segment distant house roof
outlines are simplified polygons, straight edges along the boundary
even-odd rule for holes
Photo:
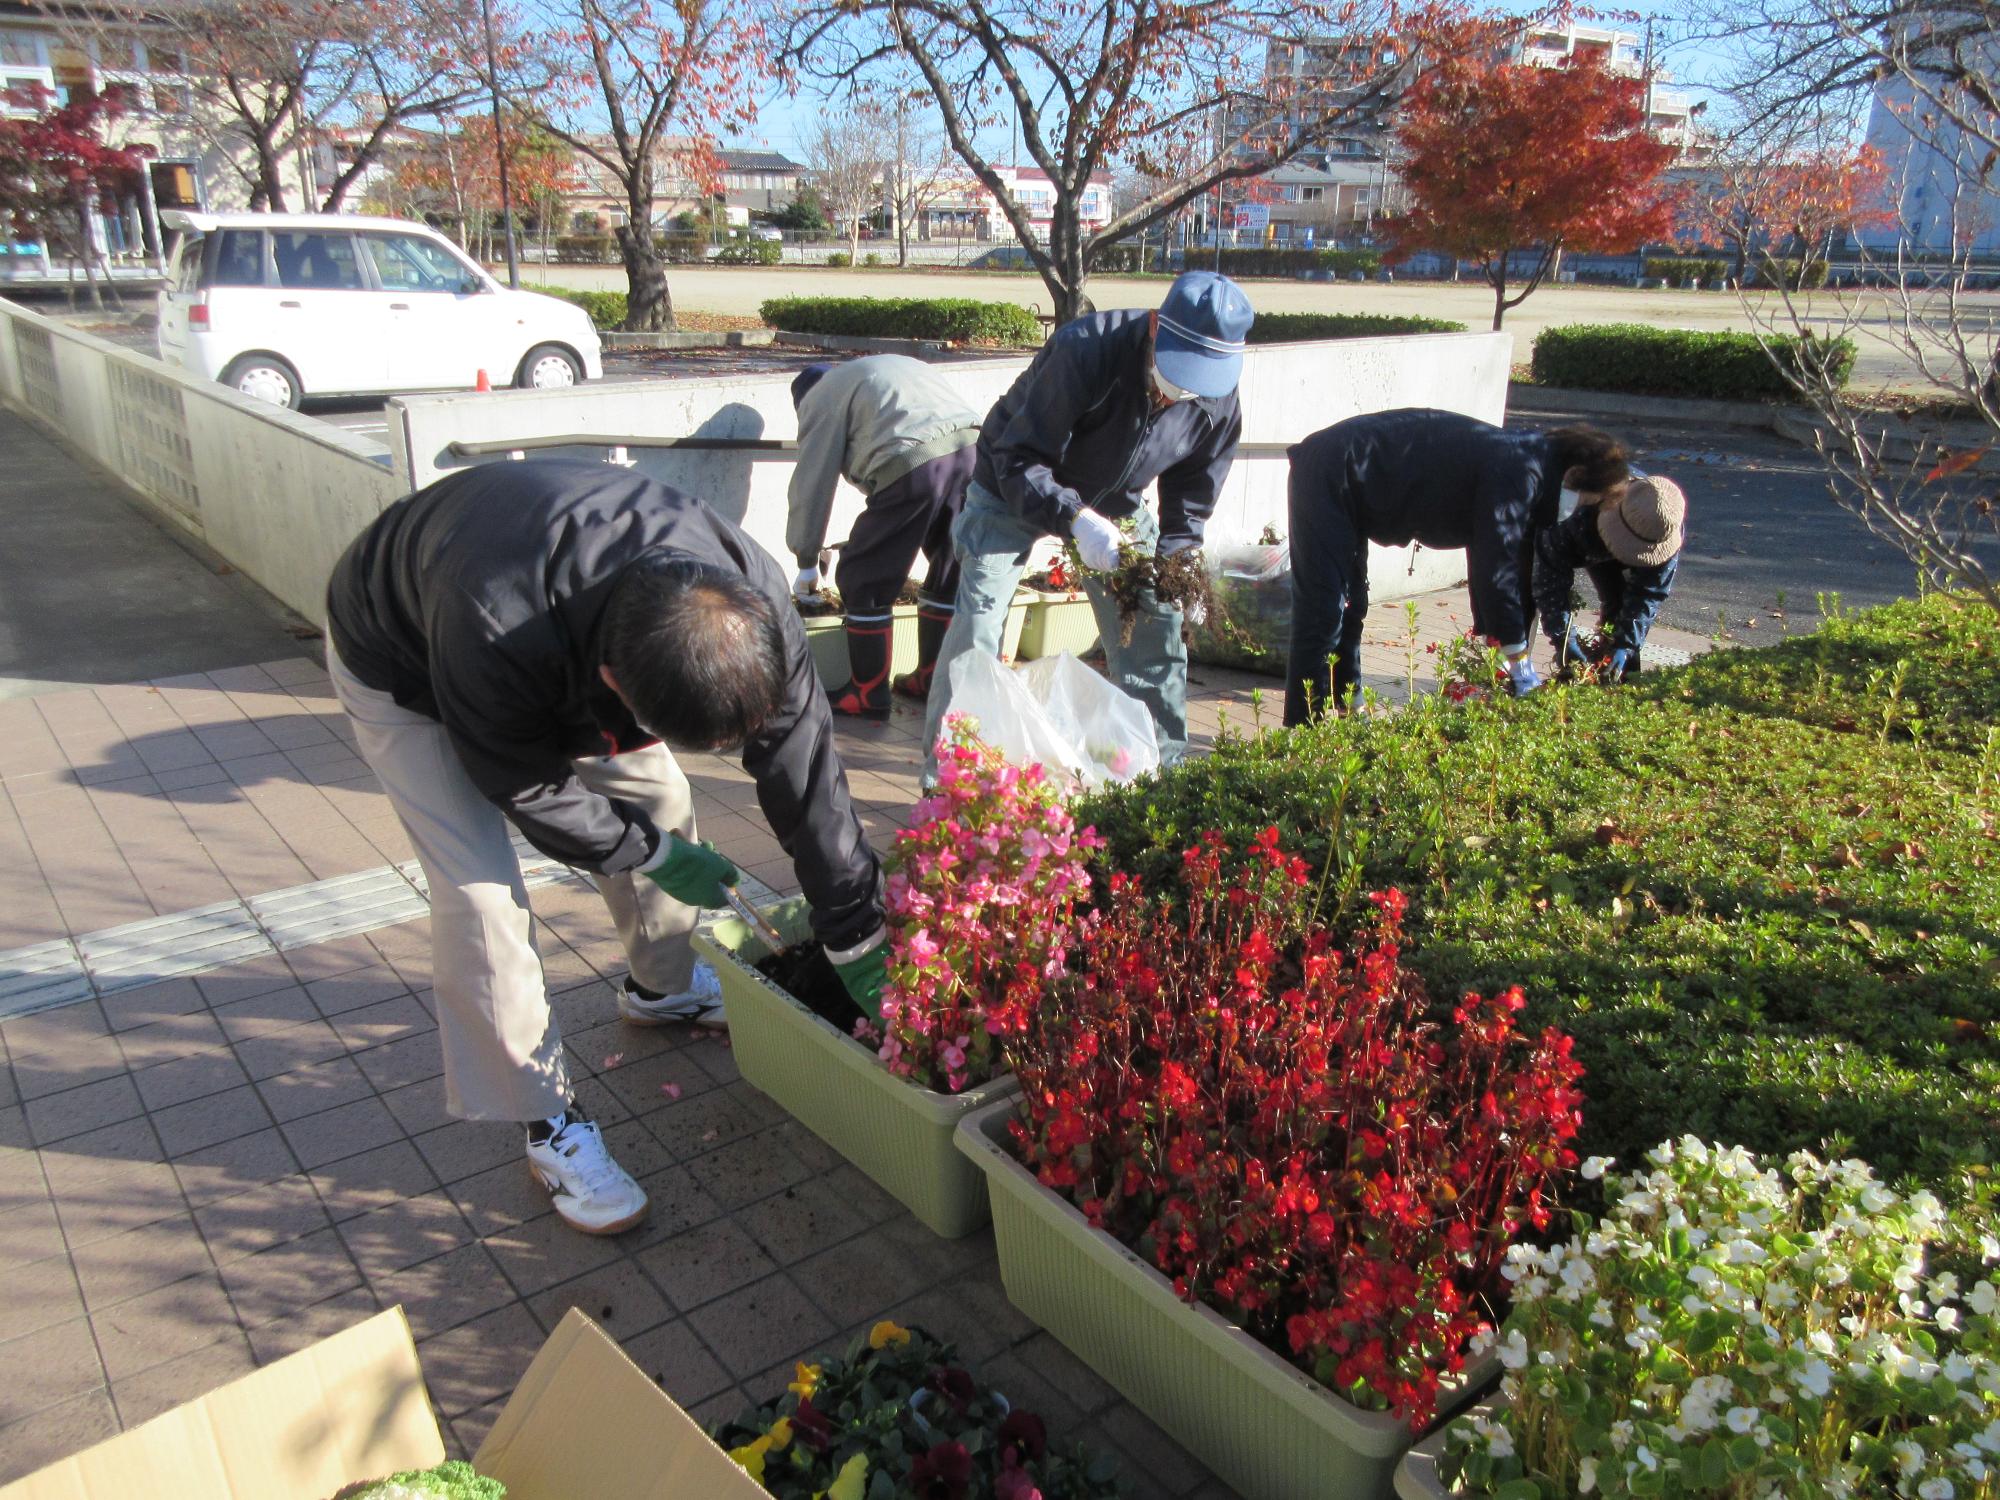
[[[718,152],[722,171],[804,172],[804,165],[790,159],[779,152],[753,150],[723,149]]]

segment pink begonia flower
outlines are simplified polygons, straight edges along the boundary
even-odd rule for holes
[[[904,955],[909,961],[921,964],[936,956],[941,950],[925,928],[919,928],[904,937]]]
[[[1114,776],[1125,776],[1130,770],[1133,759],[1130,749],[1120,747],[1113,752],[1108,763],[1109,769]]]
[[[660,1085],[660,1092],[670,1100],[679,1100],[682,1096],[682,1086],[676,1083],[668,1082]]]

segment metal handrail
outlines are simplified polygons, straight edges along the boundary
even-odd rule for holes
[[[796,439],[709,437],[668,438],[590,433],[585,434],[549,435],[473,441],[455,440],[446,446],[453,457],[470,458],[564,447],[601,447],[615,449],[649,448],[746,453],[754,459],[793,458],[800,449]],[[1266,458],[1285,456],[1292,445],[1284,442],[1239,442],[1236,452],[1239,457]]]

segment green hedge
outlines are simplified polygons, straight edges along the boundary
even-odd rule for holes
[[[1694,332],[1634,324],[1562,326],[1543,330],[1535,339],[1532,357],[1533,379],[1548,386],[1718,399],[1794,399],[1795,393],[1752,333]],[[1795,370],[1803,358],[1823,361],[1839,386],[1847,384],[1856,352],[1852,339],[1825,340],[1775,336],[1768,340],[1775,353]]]
[[[624,292],[580,290],[554,287],[542,287],[536,289],[584,308],[598,329],[616,329],[622,327],[627,316],[628,294]]]
[[[1725,260],[1710,258],[1649,257],[1643,261],[1642,271],[1643,277],[1665,279],[1678,286],[1690,279],[1707,286],[1715,286],[1725,277],[1728,267]]]
[[[1936,596],[1848,618],[1766,650],[1719,652],[1621,689],[1553,689],[1526,700],[1450,705],[1434,694],[1416,708],[1230,741],[1160,777],[1094,797],[1083,813],[1109,841],[1109,860],[1169,889],[1183,848],[1208,827],[1236,836],[1274,824],[1315,863],[1338,847],[1329,909],[1351,873],[1355,890],[1402,887],[1413,907],[1406,957],[1439,1001],[1522,984],[1533,1022],[1570,1030],[1588,1070],[1582,1148],[1636,1165],[1643,1149],[1682,1131],[1771,1152],[1831,1145],[1871,1159],[1884,1173],[1955,1191],[1962,1169],[2000,1157],[2000,842],[1992,823],[2000,768],[2000,623],[1982,604]],[[1927,725],[1914,740],[1896,700],[1919,707]],[[1899,691],[1879,663],[1911,661]]]
[[[943,298],[792,297],[768,300],[759,307],[764,323],[781,330],[832,335],[908,338],[1021,346],[1041,343],[1042,328],[1033,313],[1012,303]]]
[[[1293,277],[1304,273],[1327,272],[1344,279],[1357,272],[1372,276],[1381,266],[1380,253],[1369,250],[1310,249],[1268,246],[1223,249],[1219,270],[1234,276],[1264,276]],[[1212,268],[1215,264],[1212,254],[1191,253],[1190,269]]]
[[[1422,333],[1466,332],[1465,323],[1413,315],[1293,313],[1258,313],[1252,325],[1247,342],[1258,344],[1333,339],[1363,338]]]
[[[747,240],[726,244],[714,258],[716,263],[727,265],[775,265],[780,263],[782,256],[782,245],[778,242],[759,240]]]

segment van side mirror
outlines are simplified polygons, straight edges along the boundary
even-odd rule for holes
[[[486,289],[484,283],[476,277],[468,276],[461,282],[459,289],[460,295],[469,295],[482,293]]]

